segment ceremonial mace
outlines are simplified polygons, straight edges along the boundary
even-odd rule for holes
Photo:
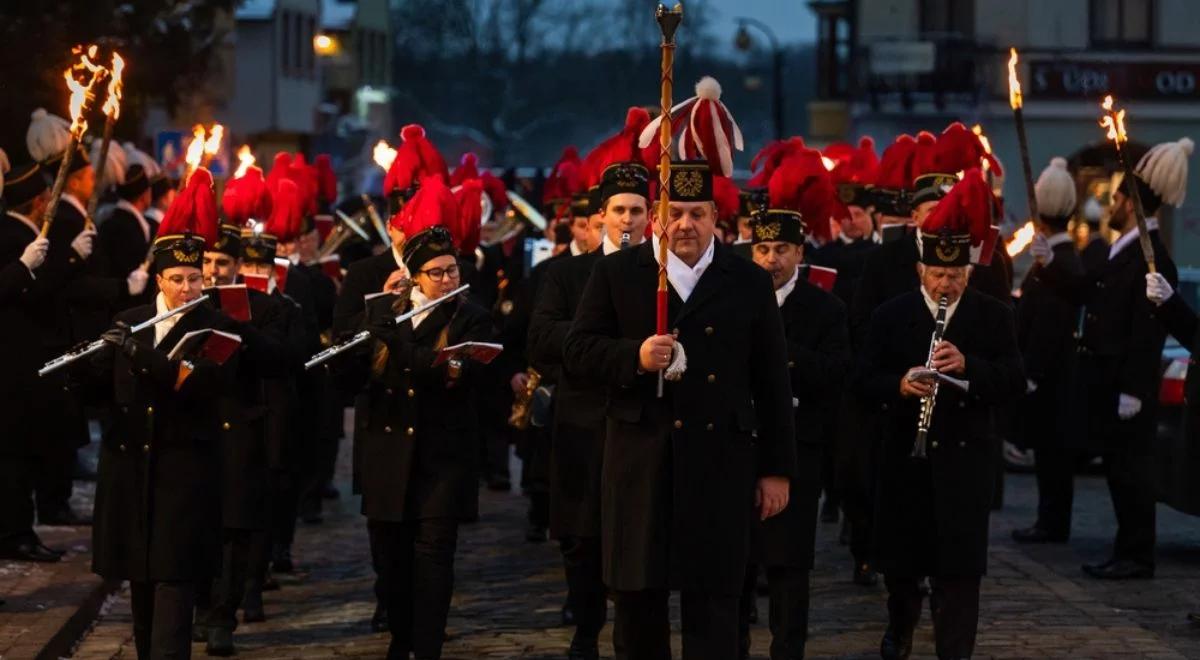
[[[63,74],[70,94],[69,107],[71,119],[69,144],[60,161],[60,166],[51,190],[51,196],[43,215],[43,222],[40,235],[46,237],[55,216],[59,202],[64,190],[69,169],[75,152],[87,127],[87,123],[84,115],[95,98],[94,88],[107,72],[105,68],[92,62],[98,50],[96,46],[92,44],[85,53],[80,46],[73,51],[80,55],[80,61],[67,69]],[[74,78],[74,69],[85,69],[90,72],[90,81],[85,85]]]
[[[671,11],[659,3],[655,16],[662,35],[661,50],[661,92],[660,99],[661,111],[659,136],[660,148],[658,206],[658,220],[660,229],[658,282],[656,305],[656,335],[667,335],[668,297],[668,280],[667,276],[668,246],[667,228],[669,217],[670,150],[672,138],[672,123],[671,119],[675,33],[683,18],[683,6],[677,3]],[[664,392],[664,371],[658,371],[657,396],[661,398]]]
[[[1124,180],[1128,182],[1127,190],[1133,204],[1139,235],[1139,243],[1150,273],[1157,273],[1154,250],[1151,243],[1138,188],[1133,169],[1122,146],[1128,139],[1124,123],[1125,110],[1116,108],[1112,95],[1107,95],[1101,105],[1106,114],[1100,121],[1100,126],[1107,129],[1107,138],[1112,140],[1120,163],[1124,173]]]
[[[1030,218],[1037,223],[1039,217],[1037,207],[1036,196],[1032,173],[1023,114],[1023,98],[1021,85],[1015,69],[1018,62],[1018,54],[1016,48],[1010,48],[1010,57],[1008,61],[1008,77],[1010,105],[1013,111],[1019,144],[1019,149],[1023,173],[1026,187],[1028,207]]]
[[[93,220],[103,189],[101,183],[105,174],[108,153],[112,139],[115,122],[119,117],[122,91],[122,81],[124,61],[115,51],[112,60],[112,68],[109,73],[109,82],[107,88],[107,96],[102,109],[105,116],[105,121],[99,153],[99,162],[95,164],[95,185],[87,207],[87,221],[89,225],[94,225]]]

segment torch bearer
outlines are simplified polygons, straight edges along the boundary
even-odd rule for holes
[[[87,222],[89,227],[94,226],[93,219],[103,189],[99,182],[103,181],[115,121],[119,118],[124,62],[120,55],[114,52],[109,77],[106,100],[102,108],[105,118],[104,128],[95,177],[97,182],[87,206]]]
[[[60,166],[51,190],[51,195],[43,216],[41,236],[46,237],[55,216],[58,204],[64,189],[71,162],[82,137],[88,126],[84,115],[95,97],[93,90],[95,86],[106,73],[105,68],[92,62],[97,52],[97,46],[91,45],[84,54],[80,46],[74,51],[80,55],[80,61],[66,70],[64,76],[70,94],[69,107],[71,119],[69,144],[61,159]],[[86,85],[76,80],[74,73],[77,68],[90,72],[90,79]]]
[[[1116,108],[1112,95],[1107,95],[1101,105],[1106,115],[1100,119],[1100,126],[1107,129],[1107,138],[1113,141],[1116,153],[1124,174],[1124,180],[1129,183],[1126,187],[1133,204],[1139,235],[1139,243],[1150,273],[1157,272],[1154,252],[1149,235],[1139,191],[1136,182],[1133,178],[1135,175],[1126,153],[1122,146],[1128,139],[1124,124],[1125,110]]]
[[[670,149],[672,138],[671,110],[672,106],[674,39],[675,33],[683,18],[683,9],[680,3],[670,10],[660,3],[656,11],[656,18],[662,35],[661,50],[660,147],[658,217],[660,230],[659,253],[659,268],[656,307],[656,335],[667,335],[668,297],[668,279],[667,275],[668,247],[667,227],[669,218]],[[660,371],[658,377],[657,395],[662,398],[664,373]]]
[[[1010,105],[1013,111],[1018,138],[1021,162],[1026,188],[1029,213],[1031,218],[1035,220],[1039,217],[1037,207],[1036,197],[1032,174],[1023,115],[1023,99],[1021,86],[1016,70],[1018,56],[1016,48],[1010,48],[1010,57],[1008,61],[1008,76]]]

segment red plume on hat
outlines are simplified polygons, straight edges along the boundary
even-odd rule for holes
[[[979,136],[960,122],[952,122],[937,139],[938,160],[944,173],[955,173],[981,166],[981,161],[987,161],[990,172],[996,177],[1003,176],[1002,166],[996,158],[988,152]]]
[[[479,179],[478,160],[478,156],[471,152],[467,152],[462,155],[459,165],[450,176],[449,185],[452,187],[460,185],[467,179]]]
[[[157,232],[158,236],[190,233],[202,237],[208,246],[214,245],[218,237],[219,222],[213,187],[213,180],[209,171],[202,167],[192,173],[183,192],[175,198],[166,212]]]
[[[837,193],[819,152],[814,149],[804,148],[791,153],[778,164],[767,185],[770,203],[769,208],[794,210],[800,212],[805,223],[806,233],[821,241],[832,239],[829,223],[830,218],[840,219],[850,213],[838,200]]]
[[[301,228],[301,223],[304,213],[304,201],[302,192],[296,182],[290,179],[281,179],[274,193],[271,212],[265,223],[264,232],[275,236],[280,243],[287,243],[296,239],[299,235]]]
[[[713,200],[716,206],[718,222],[726,226],[735,228],[740,205],[740,190],[731,178],[718,175],[713,175]]]
[[[288,168],[288,178],[296,184],[300,195],[301,207],[303,215],[314,215],[317,210],[318,179],[315,169],[307,164],[303,154],[298,152],[293,158]]]
[[[819,174],[809,179],[808,185],[802,190],[799,200],[799,209],[804,219],[807,233],[822,244],[833,239],[831,221],[839,221],[850,216],[850,211],[839,198],[836,187],[830,176]]]
[[[480,178],[473,178],[462,182],[461,186],[456,189],[453,195],[457,209],[452,221],[446,223],[461,254],[473,254],[480,243],[481,227],[484,220],[482,216],[482,199],[485,192],[483,183]]]
[[[263,176],[262,170],[255,166],[250,166],[242,177],[233,179],[227,184],[221,202],[228,223],[241,227],[245,227],[250,219],[263,221],[270,216],[273,204],[271,195]]]
[[[416,124],[410,124],[403,127],[400,134],[402,141],[395,158],[385,177],[383,191],[385,196],[397,189],[406,189],[430,176],[440,176],[444,184],[449,178],[448,168],[443,158],[434,145],[427,139],[425,128]]]
[[[458,205],[453,195],[441,175],[435,173],[422,178],[417,192],[389,222],[410,237],[423,230],[437,226],[450,226],[455,223],[458,215]]]
[[[337,178],[332,166],[331,157],[327,154],[318,154],[314,163],[316,171],[318,196],[320,204],[325,208],[337,202]]]
[[[272,166],[266,177],[266,183],[272,194],[278,189],[279,182],[290,177],[290,168],[292,161],[292,156],[285,152],[278,152],[274,157]]]
[[[939,151],[937,143],[937,137],[928,131],[920,131],[916,137],[916,144],[914,148],[908,171],[906,189],[912,189],[915,179],[925,174],[936,173],[953,174],[959,170],[945,171],[942,162],[943,152]]]
[[[639,162],[650,168],[651,164],[646,162],[638,143],[638,136],[650,123],[649,113],[643,108],[636,105],[628,109],[623,127],[618,133],[604,140],[589,152],[583,162],[583,179],[584,187],[590,187],[600,183],[604,170],[611,164],[622,162]],[[656,161],[652,166],[658,166]]]
[[[695,86],[696,95],[678,104],[671,109],[672,133],[679,131],[679,156],[685,160],[704,159],[708,161],[714,174],[733,176],[733,150],[741,151],[744,147],[741,131],[729,110],[720,100],[722,90],[718,81],[710,76],[704,76]],[[639,143],[641,147],[648,147],[657,139],[661,116],[649,124],[641,133]]]
[[[876,187],[891,190],[906,190],[911,189],[913,177],[909,176],[910,172],[911,161],[916,150],[917,142],[912,136],[904,134],[897,137],[895,141],[885,149],[880,160],[877,178],[875,183]]]
[[[965,172],[963,178],[958,182],[926,217],[920,229],[923,234],[932,235],[941,233],[958,234],[970,234],[972,247],[982,245],[989,232],[993,210],[996,204],[996,200],[980,169],[976,167]]]
[[[868,136],[863,136],[856,147],[844,142],[830,144],[822,154],[836,163],[830,173],[831,178],[835,184],[850,184],[869,185],[874,183],[878,175],[879,165],[879,159],[875,152],[874,140]]]
[[[788,157],[805,149],[803,138],[795,136],[788,139],[770,142],[759,151],[751,161],[751,171],[756,173],[747,183],[747,188],[757,188],[766,187],[775,170]]]
[[[543,207],[549,207],[557,203],[568,201],[572,195],[583,190],[584,186],[582,175],[583,162],[574,146],[567,146],[553,167],[543,186],[543,196],[542,201]]]

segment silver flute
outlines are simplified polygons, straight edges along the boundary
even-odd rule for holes
[[[361,344],[371,338],[370,330],[363,330],[347,340],[322,351],[313,356],[304,366],[306,370],[323,363],[341,353]],[[468,290],[471,286],[467,284],[454,290],[449,293],[405,313],[395,317],[395,323],[399,324],[417,315],[430,310]]]
[[[939,386],[939,380],[935,378],[932,382],[930,395],[922,398],[916,437],[911,457],[923,459],[927,457],[927,437],[931,424]],[[946,323],[946,319],[948,304],[948,297],[944,295],[939,298],[935,322],[935,327],[931,337],[927,360],[925,364],[925,368],[931,368],[934,353],[937,346],[942,340]]]
[[[106,344],[102,339],[97,339],[78,350],[66,353],[46,363],[38,372],[38,376],[43,376],[56,370],[97,352]],[[208,299],[208,295],[204,294],[195,299],[134,326],[130,330],[130,335],[134,334],[196,306]]]

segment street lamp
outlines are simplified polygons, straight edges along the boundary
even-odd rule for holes
[[[783,59],[784,53],[775,34],[764,22],[748,17],[739,17],[738,22],[738,29],[735,36],[734,45],[738,50],[747,51],[753,46],[753,40],[746,27],[754,27],[765,35],[771,46],[773,75],[772,96],[772,105],[775,140],[782,140],[784,136],[783,77]]]

